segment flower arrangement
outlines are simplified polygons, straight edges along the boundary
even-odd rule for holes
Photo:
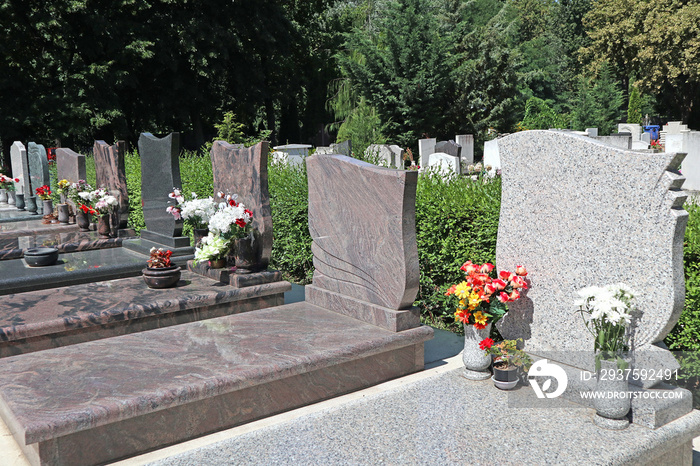
[[[64,199],[69,194],[71,186],[71,183],[65,179],[63,179],[59,181],[58,180],[56,192]]]
[[[165,268],[170,267],[173,265],[170,258],[172,254],[172,251],[154,247],[150,249],[150,256],[147,262],[148,268]]]
[[[254,214],[241,203],[237,203],[237,194],[223,196],[223,193],[218,193],[219,197],[223,198],[225,202],[220,203],[217,211],[211,217],[209,221],[209,230],[215,234],[227,239],[242,238],[246,236],[250,231],[250,224]]]
[[[43,186],[36,188],[35,191],[38,197],[42,200],[47,200],[51,199],[51,191],[49,186],[47,185],[43,185]]]
[[[663,151],[664,149],[663,145],[661,144],[660,140],[661,139],[651,140],[650,145],[651,149],[655,149]]]
[[[118,201],[116,197],[110,194],[103,188],[99,188],[99,189],[93,192],[93,196],[96,201],[94,205],[95,211],[96,209],[99,214],[103,215],[112,213],[118,206]]]
[[[19,178],[11,178],[1,173],[0,174],[0,189],[5,189],[9,191],[15,191],[15,183],[19,183]]]
[[[479,347],[488,355],[495,356],[494,361],[494,366],[500,369],[505,370],[511,367],[520,367],[527,372],[532,364],[532,360],[529,355],[522,350],[517,348],[518,341],[522,342],[522,339],[514,340],[504,340],[496,343],[490,338],[486,338],[480,342]]]
[[[80,211],[87,215],[89,214],[94,215],[99,215],[99,212],[92,207],[93,206],[82,204],[82,202],[78,208],[79,212]]]
[[[78,182],[72,183],[68,189],[68,197],[75,205],[79,207],[81,205],[86,203],[84,202],[88,196],[80,193],[88,193],[92,191],[92,187],[84,180],[79,180]],[[87,204],[91,204],[93,202],[88,200]]]
[[[498,279],[490,275],[494,272],[494,265],[489,263],[477,264],[468,261],[459,269],[465,272],[465,280],[458,284],[452,285],[445,294],[448,296],[453,295],[459,299],[455,319],[466,325],[471,325],[480,330],[486,328],[487,324],[495,323],[507,313],[507,302],[513,302],[520,298],[520,290],[526,290],[528,286],[524,278],[527,274],[525,267],[520,265],[516,267],[515,273],[504,270],[498,273]]]
[[[202,238],[200,245],[195,251],[194,261],[195,265],[203,261],[215,261],[224,258],[230,249],[230,240],[224,238],[215,234],[209,233],[208,235]]]
[[[413,154],[411,149],[409,148],[408,147],[404,153],[403,159],[406,161],[410,161],[410,166],[406,169],[411,170],[419,170],[420,166],[416,164],[415,163]]]
[[[593,286],[584,288],[578,291],[579,298],[574,304],[578,306],[587,328],[594,338],[594,343],[596,371],[600,371],[600,360],[617,360],[618,369],[627,369],[627,362],[622,358],[622,354],[629,350],[629,339],[631,331],[631,325],[635,308],[633,302],[635,292],[623,282],[602,287]],[[584,314],[588,314],[588,319],[585,318]]]
[[[217,207],[212,197],[199,199],[193,191],[191,200],[186,200],[180,189],[174,187],[172,192],[167,196],[178,203],[173,206],[167,206],[166,211],[172,214],[176,220],[182,219],[193,228],[198,229],[205,229],[211,218],[217,211]]]

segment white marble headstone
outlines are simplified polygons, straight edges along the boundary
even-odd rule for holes
[[[20,180],[16,185],[16,193],[23,194],[30,196],[33,194],[31,190],[27,154],[25,146],[20,141],[15,141],[12,145],[10,150],[11,156],[12,176]]]
[[[473,135],[469,134],[470,135],[455,135],[455,142],[462,147],[460,158],[461,156],[461,162],[468,165],[474,163],[474,139]]]
[[[484,147],[484,152],[483,161],[484,167],[489,166],[491,167],[490,174],[494,173],[497,170],[502,168],[499,150],[499,139],[493,139],[485,142]]]
[[[430,155],[428,167],[432,169],[436,170],[445,176],[460,174],[460,162],[459,157],[450,155],[446,153],[437,152]]]
[[[692,131],[684,135],[685,139],[684,144],[684,150],[687,154],[686,158],[683,160],[681,168],[682,173],[686,180],[683,186],[684,189],[698,191],[700,190],[700,132],[696,131]]]
[[[419,139],[419,161],[416,163],[423,168],[427,167],[429,163],[429,158],[431,154],[435,152],[435,147],[437,142],[436,138],[430,138],[426,139]]]

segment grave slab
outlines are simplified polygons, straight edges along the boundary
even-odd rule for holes
[[[121,247],[124,238],[110,238],[106,239],[100,238],[96,231],[80,232],[75,225],[66,225],[61,229],[52,229],[42,232],[38,230],[17,236],[4,235],[0,231],[0,260],[6,260],[24,257],[24,249],[38,247],[56,247],[60,253],[67,253]]]
[[[433,336],[430,327],[420,327],[396,333],[305,303],[296,303],[275,308],[261,310],[5,358],[0,361],[0,413],[32,464],[79,465],[102,463],[199,436],[362,388],[423,369],[423,342]]]
[[[291,289],[291,284],[279,280],[274,284],[237,288],[223,285],[219,282],[183,270],[181,280],[174,289],[148,289],[141,276],[7,295],[0,301],[0,357],[4,357],[157,328],[284,304],[283,293]]]

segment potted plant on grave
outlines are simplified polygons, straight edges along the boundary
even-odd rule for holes
[[[578,291],[579,298],[574,304],[578,306],[586,327],[594,338],[596,382],[596,391],[602,395],[593,399],[593,404],[597,415],[595,419],[596,424],[602,427],[616,430],[625,428],[629,423],[627,416],[632,402],[627,395],[628,387],[628,374],[634,371],[625,371],[629,366],[630,341],[636,316],[636,309],[633,302],[635,293],[630,287],[622,283],[618,283],[601,287],[593,286],[584,288]],[[604,396],[613,393],[620,396]]]
[[[516,266],[515,273],[505,270],[500,271],[496,279],[494,265],[489,263],[477,264],[468,261],[460,268],[465,274],[465,280],[450,287],[446,292],[447,296],[454,295],[458,300],[457,309],[455,313],[455,320],[463,323],[465,332],[465,344],[463,354],[463,361],[465,365],[465,377],[475,380],[483,380],[488,378],[492,375],[488,369],[491,364],[491,358],[479,347],[479,343],[489,337],[492,325],[505,315],[508,310],[507,303],[515,301],[520,298],[520,291],[527,289],[528,285],[524,277],[528,274],[524,266]]]
[[[237,202],[237,195],[218,193],[224,202],[220,203],[216,213],[209,219],[209,227],[210,233],[230,242],[232,252],[234,257],[237,274],[246,274],[254,271],[259,267],[261,254],[260,247],[260,240],[256,230],[252,228],[253,213],[246,208],[244,204]]]
[[[181,268],[172,263],[171,259],[172,251],[153,247],[150,251],[150,256],[147,262],[147,267],[142,270],[142,275],[148,287],[158,289],[175,287],[181,276]]]
[[[51,198],[52,191],[48,185],[44,185],[35,189],[37,197],[42,200],[43,204],[43,218],[50,222],[57,218],[53,215],[53,204]]]
[[[92,188],[85,180],[80,180],[77,182],[71,184],[68,193],[68,197],[75,206],[75,214],[76,222],[79,227],[81,232],[85,232],[89,231],[90,221],[90,215],[97,215],[97,211],[92,206],[93,199],[90,199]]]
[[[1,173],[0,174],[0,205],[8,204],[9,205],[14,204],[14,202],[9,202],[14,199],[15,183],[19,183],[19,178],[11,178]]]
[[[202,239],[209,233],[208,228],[208,223],[212,215],[216,214],[217,208],[216,204],[211,196],[207,198],[197,198],[196,193],[192,192],[192,199],[186,200],[181,190],[173,187],[173,191],[167,196],[174,200],[177,204],[166,207],[166,211],[172,214],[176,220],[182,220],[192,228],[194,237],[195,247],[198,247]]]
[[[108,239],[111,235],[111,229],[110,220],[111,214],[115,211],[118,206],[118,201],[116,197],[110,194],[104,189],[104,188],[100,188],[92,193],[92,198],[96,199],[94,206],[99,215],[97,229],[101,239]]]
[[[529,355],[522,350],[517,348],[518,342],[522,342],[522,339],[514,340],[504,340],[496,343],[490,338],[485,338],[479,345],[482,350],[493,358],[493,375],[492,379],[496,387],[500,389],[509,390],[515,387],[525,372],[527,372],[532,364],[532,360]]]
[[[59,181],[58,180],[56,192],[60,195],[60,204],[57,205],[58,219],[59,223],[66,224],[69,222],[70,212],[70,207],[67,203],[67,200],[71,185],[71,183],[65,179],[63,179]]]

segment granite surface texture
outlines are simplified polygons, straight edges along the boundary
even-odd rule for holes
[[[259,231],[261,240],[260,261],[260,266],[263,270],[269,264],[272,248],[273,230],[268,185],[267,158],[269,147],[268,143],[263,141],[249,148],[236,148],[232,145],[224,141],[215,141],[210,152],[213,170],[214,193],[216,202],[222,201],[216,193],[220,192],[227,194],[238,194],[238,201],[243,203],[253,214],[252,227]]]
[[[700,434],[700,412],[696,411],[657,430],[634,425],[623,431],[607,431],[593,424],[594,411],[571,403],[554,409],[509,406],[510,393],[496,389],[491,381],[471,381],[462,377],[461,368],[386,391],[373,394],[291,420],[238,435],[232,438],[150,463],[151,466],[227,465],[234,461],[239,465],[373,465],[380,464],[403,465],[498,465],[507,464],[530,465],[558,464],[615,465],[674,465],[692,457],[691,439]],[[428,393],[440,393],[440,402],[436,402]],[[532,390],[528,387],[519,387],[517,391]]]
[[[59,180],[65,179],[72,183],[74,183],[80,180],[86,180],[86,174],[85,155],[79,154],[68,148],[56,148],[56,159],[57,175]]]
[[[141,158],[141,167],[142,179],[141,183],[144,218],[147,230],[165,237],[182,237],[183,221],[175,219],[166,209],[171,201],[168,197],[174,187],[181,188],[181,182],[179,161],[180,139],[179,133],[171,133],[163,138],[157,138],[149,133],[142,133],[139,138],[138,145]]]
[[[119,207],[112,215],[112,225],[119,229],[123,229],[127,228],[129,212],[129,207],[124,158],[126,147],[125,141],[119,141],[115,144],[111,146],[101,140],[96,140],[93,147],[93,152],[95,160],[96,181],[98,187],[105,187],[111,192],[116,194],[119,201]]]
[[[557,352],[562,362],[586,369],[579,358],[584,353],[592,357],[593,340],[574,304],[579,288],[624,282],[637,292],[636,306],[642,311],[635,337],[635,348],[640,359],[646,358],[649,365],[659,367],[677,364],[667,351],[654,345],[665,337],[678,320],[684,304],[683,240],[688,214],[681,208],[686,196],[680,189],[684,179],[676,170],[685,154],[672,153],[648,154],[614,148],[579,136],[547,131],[525,131],[499,140],[503,173],[503,186],[497,248],[497,268],[512,270],[519,263],[527,267],[531,285],[525,298],[509,304],[510,310],[497,326],[505,339],[525,339],[525,349],[537,354],[544,351]]]
[[[36,189],[44,185],[50,185],[49,171],[47,155],[47,152],[43,145],[37,144],[29,141],[27,149],[27,156],[28,160],[31,189],[34,194]],[[43,203],[38,203],[38,212],[43,214]]]
[[[192,259],[187,262],[187,270],[200,275],[207,277],[225,284],[240,288],[275,282],[282,280],[282,275],[280,271],[269,270],[245,274],[235,274],[236,267],[212,268],[205,262],[200,262],[195,265]]]
[[[28,267],[22,258],[2,261],[0,265],[0,295],[5,295],[49,288],[57,288],[63,286],[129,277],[139,275],[148,257],[122,248],[115,247],[105,249],[89,250],[59,255],[58,261],[55,265],[43,267]]]
[[[410,309],[418,290],[419,271],[415,230],[415,199],[417,180],[417,172],[382,168],[341,155],[315,155],[307,158],[307,169],[309,184],[309,228],[313,242],[312,247],[315,270],[313,278],[313,286],[391,309]]]
[[[421,327],[398,333],[389,332],[351,318],[304,303],[288,305],[90,342],[76,345],[0,359],[0,393],[3,417],[23,446],[83,432],[82,441],[106,442],[117,446],[137,442],[136,450],[161,445],[167,432],[177,432],[192,436],[237,424],[236,419],[251,420],[248,411],[273,412],[285,409],[306,404],[418,370],[423,367],[423,342],[432,336],[432,328]],[[78,458],[74,444],[66,453],[74,461]],[[152,428],[156,419],[161,419],[165,432]],[[110,435],[103,435],[99,427],[109,428]]]
[[[20,222],[26,222],[38,220],[41,221],[41,219],[36,216],[31,214],[25,210],[19,211],[14,205],[13,207],[0,210],[0,228],[4,227],[5,225]]]
[[[12,175],[13,178],[19,178],[19,182],[14,185],[17,193],[28,195],[32,195],[29,173],[28,157],[25,146],[20,141],[15,141],[10,148]]]
[[[445,153],[452,156],[460,158],[462,149],[460,145],[453,141],[449,140],[447,141],[441,141],[436,143],[435,149],[435,153]]]
[[[100,239],[98,233],[93,231],[87,232],[82,232],[75,230],[62,233],[57,232],[41,234],[29,235],[18,237],[4,237],[0,236],[0,260],[8,260],[23,257],[25,249],[36,247],[54,247],[58,249],[60,253],[68,253],[99,249],[120,247],[124,238],[116,238]]]

